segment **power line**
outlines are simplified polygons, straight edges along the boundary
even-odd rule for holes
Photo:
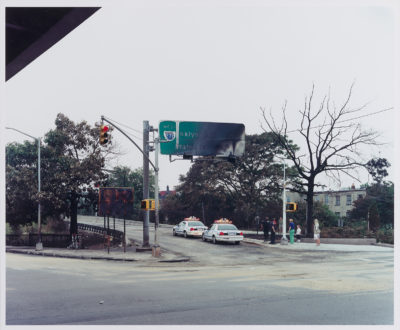
[[[138,130],[131,127],[125,124],[118,122],[115,120],[111,118],[108,118],[104,116],[104,118],[106,118],[113,121],[114,122],[131,130],[141,134],[144,132],[139,130]]]
[[[113,121],[114,122],[122,126],[126,127],[126,128],[138,133],[142,134],[142,131],[137,130],[122,123],[116,121],[110,118],[108,118],[104,116],[104,118],[106,118]],[[128,133],[124,132],[128,135],[133,137],[138,140],[143,141],[143,138],[132,133]]]
[[[393,108],[392,106],[391,108],[387,108],[379,111],[367,114],[340,121],[336,122],[338,123],[342,123],[355,120],[356,119],[358,119],[370,116],[381,113],[387,111],[392,110]],[[331,124],[326,124],[318,126],[310,127],[310,129],[320,128],[325,126],[329,126]],[[302,131],[302,130],[298,129],[290,131],[286,132],[289,133],[290,133],[298,131]],[[303,131],[306,130],[307,129],[303,129]]]

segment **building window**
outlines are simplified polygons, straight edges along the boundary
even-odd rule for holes
[[[346,205],[351,205],[352,201],[351,199],[351,195],[346,195]]]
[[[336,197],[336,201],[335,205],[338,206],[340,205],[340,196],[334,196]]]
[[[325,195],[325,204],[328,205],[329,203],[329,196],[327,195]]]
[[[338,217],[340,217],[340,212],[335,212],[335,215]]]
[[[350,218],[351,211],[348,210],[346,213],[346,217],[349,218]]]

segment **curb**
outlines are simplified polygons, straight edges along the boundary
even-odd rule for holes
[[[65,258],[77,259],[90,260],[98,260],[117,261],[140,262],[158,262],[169,263],[182,262],[186,262],[190,261],[190,257],[184,257],[172,259],[160,260],[151,259],[147,260],[137,259],[128,257],[122,258],[118,257],[96,256],[75,255],[67,254],[68,255],[51,252],[44,252],[32,250],[14,249],[6,249],[6,252],[11,253],[20,254],[24,254],[38,256],[50,257]]]
[[[394,248],[394,245],[393,244],[383,243],[374,243],[370,245],[379,246],[393,248]]]

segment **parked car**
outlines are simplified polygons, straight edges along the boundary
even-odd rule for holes
[[[200,220],[200,219],[193,216],[191,217],[186,218],[177,225],[173,227],[173,235],[175,236],[180,235],[185,237],[186,238],[190,236],[195,237],[201,237],[203,233],[208,227],[203,224]]]
[[[236,244],[240,244],[240,241],[243,241],[243,232],[239,231],[237,227],[229,220],[224,218],[214,221],[213,225],[207,230],[203,232],[202,239],[204,241],[211,241],[215,244],[218,242],[233,242]]]

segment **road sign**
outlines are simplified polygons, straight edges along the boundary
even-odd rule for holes
[[[162,121],[159,123],[160,145],[160,150],[161,154],[172,155],[199,156],[234,157],[238,157],[243,155],[245,147],[245,128],[244,124],[228,123],[202,122],[174,121]]]

